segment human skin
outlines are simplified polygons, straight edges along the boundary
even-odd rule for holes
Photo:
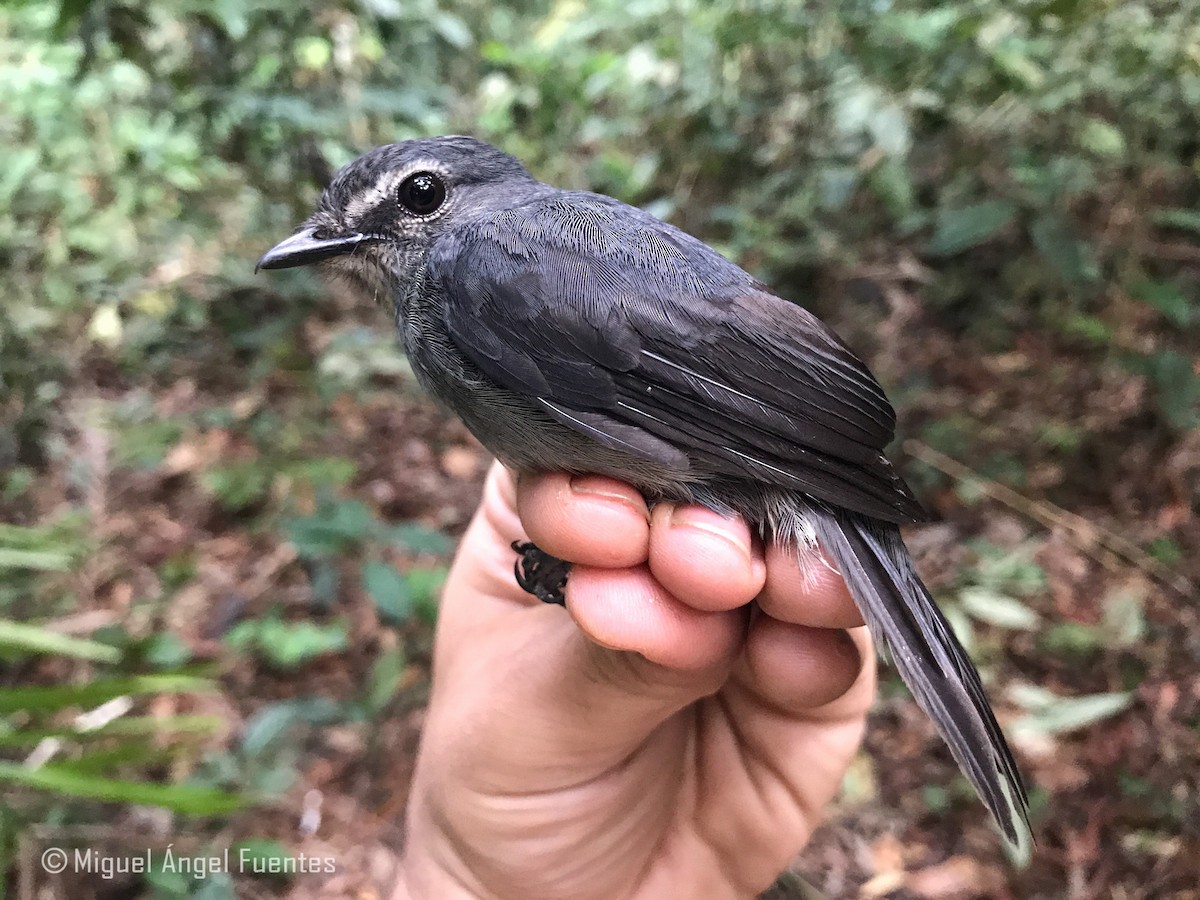
[[[554,474],[520,478],[495,465],[447,580],[437,627],[431,696],[407,813],[407,845],[393,900],[476,898],[571,900],[682,897],[749,898],[768,887],[809,839],[859,745],[876,683],[870,638],[841,578],[816,550],[803,558],[761,543],[744,523],[695,506],[647,505],[632,487],[608,478]],[[575,564],[566,587],[566,610],[538,602],[514,581],[512,542],[530,539],[546,552]]]

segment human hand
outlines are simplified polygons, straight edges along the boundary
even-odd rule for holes
[[[842,580],[817,552],[798,564],[793,553],[762,547],[744,523],[697,507],[656,506],[651,512],[634,488],[611,479],[554,474],[522,478],[520,486],[497,464],[489,475],[482,504],[460,546],[443,595],[435,647],[433,687],[408,809],[408,844],[395,898],[538,898],[571,898],[751,897],[768,887],[808,839],[860,743],[875,684],[871,642]],[[566,588],[567,610],[543,604],[516,586],[512,543],[527,538],[548,553],[575,563]]]

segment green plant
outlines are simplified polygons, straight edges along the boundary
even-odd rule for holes
[[[44,795],[46,804],[60,804],[71,798],[119,803],[155,805],[192,815],[210,816],[227,814],[241,807],[246,799],[235,794],[183,782],[160,782],[136,776],[148,767],[181,761],[197,754],[197,741],[220,730],[221,722],[209,716],[170,716],[128,715],[140,697],[213,691],[216,685],[210,678],[181,672],[143,675],[96,674],[82,683],[57,686],[24,686],[0,688],[0,755],[22,754],[24,760],[0,759],[0,782],[10,790],[24,788]],[[68,640],[52,632],[27,625],[20,626],[19,641],[13,641],[14,623],[6,623],[3,633],[9,649],[15,645],[37,653],[49,652],[83,661],[119,662],[114,648],[88,641]]]
[[[353,499],[336,499],[326,495],[320,499],[316,511],[311,515],[291,517],[284,522],[284,531],[309,568],[314,600],[319,605],[330,605],[336,596],[340,580],[339,565],[353,555],[363,555],[358,575],[363,587],[374,602],[383,620],[395,624],[408,620],[416,604],[427,613],[432,607],[430,596],[437,590],[437,574],[432,581],[418,569],[405,573],[400,572],[379,556],[388,547],[415,552],[443,554],[450,548],[445,536],[413,524],[392,525],[379,519],[364,502]]]
[[[308,621],[286,622],[276,613],[239,623],[226,637],[233,647],[254,652],[269,663],[283,669],[294,669],[324,654],[346,650],[348,638],[345,623],[336,622],[320,625]]]

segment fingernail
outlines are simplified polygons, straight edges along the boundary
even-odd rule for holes
[[[752,551],[750,534],[747,529],[737,527],[733,520],[700,506],[690,505],[679,505],[673,509],[671,517],[671,527],[686,527],[695,529],[721,538],[749,558]]]
[[[595,476],[572,476],[569,483],[571,491],[579,495],[618,501],[637,512],[649,521],[649,512],[645,503],[640,500],[636,500],[628,494],[613,487],[613,482],[609,479]]]

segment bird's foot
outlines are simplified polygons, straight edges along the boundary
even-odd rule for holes
[[[514,568],[517,583],[524,590],[546,603],[565,605],[564,588],[566,584],[571,564],[546,553],[531,542],[514,542],[512,546],[519,556]]]

